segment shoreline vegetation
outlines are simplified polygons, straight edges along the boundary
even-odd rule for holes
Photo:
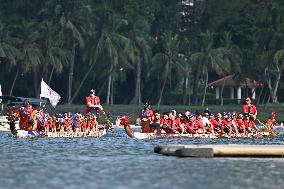
[[[184,112],[188,110],[193,113],[197,112],[202,113],[207,107],[214,115],[218,112],[240,112],[242,105],[224,105],[223,106],[217,105],[204,105],[206,106],[196,105],[189,106],[181,105],[161,105],[159,110],[161,113],[167,111],[171,110],[175,110],[178,112]],[[110,105],[103,104],[104,109],[110,114],[112,122],[116,118],[121,115],[131,115],[131,121],[134,121],[139,115],[140,110],[144,107],[142,105],[120,104]],[[277,117],[276,117],[278,125],[279,124],[284,122],[284,104],[269,104],[266,106],[261,105],[257,106],[258,112],[258,118],[261,122],[265,122],[266,119],[270,116],[272,111],[276,112]],[[51,113],[76,112],[80,112],[85,113],[85,105],[81,104],[70,104],[72,105],[64,104],[56,106],[55,110],[52,106],[47,106],[47,111]],[[157,105],[151,105],[152,110],[157,110]]]

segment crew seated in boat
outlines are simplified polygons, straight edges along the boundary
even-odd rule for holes
[[[155,110],[154,113],[154,117],[153,122],[149,124],[150,128],[150,131],[156,133],[160,133],[161,131],[161,119],[160,112],[157,110]]]
[[[244,113],[244,117],[243,121],[245,128],[248,133],[252,133],[254,131],[258,131],[256,132],[262,131],[256,127],[256,125],[253,120],[252,120],[250,115],[248,114],[250,113]]]
[[[204,127],[204,131],[203,131],[205,135],[205,132],[210,132],[214,134],[213,126],[211,122],[210,121],[210,113],[208,109],[206,109],[203,114],[202,121],[202,123]]]
[[[181,127],[181,123],[179,119],[176,119],[176,111],[172,110],[169,113],[169,124],[170,132],[174,133],[178,133],[182,132]]]

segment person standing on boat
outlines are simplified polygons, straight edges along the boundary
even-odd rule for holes
[[[29,129],[29,125],[33,125],[33,121],[31,120],[31,116],[33,112],[33,108],[32,107],[29,103],[28,99],[26,99],[23,101],[23,105],[19,110],[19,117],[20,115],[19,125],[20,129],[24,130],[28,130]]]
[[[86,102],[86,113],[91,113],[95,115],[97,115],[98,111],[99,110],[103,110],[103,109],[100,103],[100,99],[99,97],[95,95],[95,90],[91,89],[89,95],[90,96],[87,96],[85,100]]]
[[[257,113],[257,109],[255,105],[251,103],[251,99],[250,98],[246,98],[245,103],[242,107],[242,110],[244,114],[248,114],[251,120],[254,120],[252,121],[256,120]]]
[[[149,124],[152,123],[153,117],[154,117],[154,113],[152,109],[151,109],[149,104],[148,103],[147,101],[144,105],[144,106],[140,113],[141,123],[142,127],[142,131],[143,133],[147,133],[150,132],[151,128],[150,130]]]

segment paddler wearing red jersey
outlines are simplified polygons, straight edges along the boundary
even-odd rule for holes
[[[152,109],[150,109],[150,105],[146,102],[144,105],[143,109],[140,111],[140,115],[142,128],[141,128],[143,133],[147,133],[152,131],[151,130],[149,124],[151,124],[153,120],[154,116],[154,113]]]
[[[204,126],[202,122],[202,115],[197,115],[197,116],[194,122],[194,129],[198,130],[199,129],[204,129]]]
[[[243,123],[246,129],[247,128],[252,128],[256,125],[255,124],[252,120],[251,121],[248,114],[245,114],[245,119],[244,117]]]
[[[174,111],[170,111],[169,114],[169,127],[173,130],[171,131],[176,132],[180,131],[181,128],[180,127],[181,123],[179,119],[176,119]]]
[[[249,114],[250,118],[254,120],[256,119],[257,113],[257,109],[255,105],[251,103],[251,99],[250,98],[246,98],[245,104],[242,106],[242,110],[244,114],[245,113]]]
[[[217,122],[213,114],[211,114],[210,117],[209,121],[210,121],[214,129],[218,127],[219,124],[218,121]]]
[[[163,112],[163,118],[162,116],[160,123],[161,121],[161,128],[162,128],[164,132],[170,132],[169,121],[168,117],[168,113],[167,112]]]
[[[33,112],[33,109],[31,105],[30,105],[28,100],[26,98],[23,103],[23,107],[22,107],[18,110],[20,118],[19,123],[20,129],[24,129],[24,130],[28,128],[28,125],[31,120],[31,116]]]
[[[152,121],[154,114],[153,110],[151,108],[150,110],[150,105],[149,105],[146,103],[140,113],[140,117],[142,120],[149,119],[151,121]]]

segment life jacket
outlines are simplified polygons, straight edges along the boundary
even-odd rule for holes
[[[256,106],[252,104],[249,106],[245,104],[244,103],[242,110],[243,108],[243,112],[246,113],[251,114],[255,114],[257,110],[256,111]]]
[[[88,96],[88,98],[87,96],[85,100],[86,102],[86,113],[87,113],[93,108],[89,108],[87,104],[90,102],[93,106],[94,104],[94,100],[96,100],[92,97]]]

